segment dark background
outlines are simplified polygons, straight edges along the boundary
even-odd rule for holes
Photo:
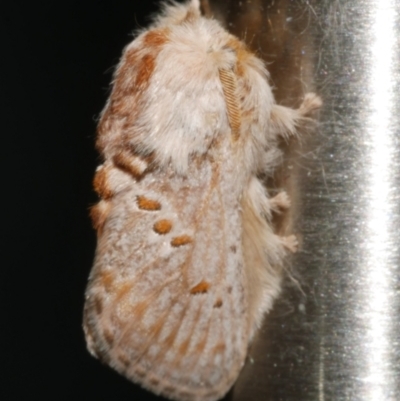
[[[0,270],[1,296],[6,319],[2,319],[2,345],[0,399],[5,400],[22,400],[35,398],[43,400],[153,400],[158,399],[102,365],[87,353],[81,324],[85,287],[95,249],[95,235],[88,216],[89,206],[97,201],[90,186],[99,157],[94,148],[96,121],[107,99],[112,72],[120,57],[123,47],[131,41],[133,31],[149,24],[149,16],[159,8],[158,1],[85,1],[43,3],[14,1],[2,5],[0,14],[1,44],[1,92],[2,184],[3,238],[1,251],[5,256]]]

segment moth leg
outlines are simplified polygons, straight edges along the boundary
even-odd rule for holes
[[[290,199],[286,191],[281,191],[276,195],[269,200],[271,209],[274,212],[278,213],[282,210],[284,210],[289,209],[291,204]]]
[[[271,120],[273,132],[277,135],[287,137],[296,133],[298,127],[303,123],[309,119],[309,115],[314,111],[318,109],[322,106],[322,101],[319,96],[313,93],[307,93],[302,103],[298,109],[293,109],[275,104],[272,109],[271,114]]]
[[[304,98],[303,102],[302,103],[297,111],[301,116],[305,117],[309,115],[313,112],[319,109],[322,105],[322,101],[320,97],[314,93],[307,93]]]
[[[299,245],[298,241],[295,235],[289,235],[291,236],[284,237],[280,237],[282,245],[289,251],[293,253],[295,253],[298,251]]]

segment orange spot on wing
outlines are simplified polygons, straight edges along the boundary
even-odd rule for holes
[[[207,293],[208,289],[210,288],[210,284],[209,283],[205,281],[201,281],[200,283],[193,287],[190,291],[190,293],[194,295],[196,294]]]
[[[137,196],[137,202],[139,209],[150,211],[154,211],[161,210],[161,203],[155,200],[149,199],[144,196]]]
[[[94,177],[93,184],[94,189],[98,195],[104,199],[108,199],[112,197],[113,193],[107,184],[107,173],[106,168],[103,167],[97,171],[96,172]]]
[[[189,236],[187,235],[183,235],[178,237],[173,238],[171,242],[171,246],[175,247],[179,247],[190,243],[194,240]]]
[[[153,230],[157,233],[161,235],[164,235],[170,232],[172,228],[172,222],[168,220],[164,219],[165,220],[160,220],[155,223],[153,227]]]
[[[123,153],[119,153],[113,157],[113,161],[115,166],[128,173],[132,175],[137,179],[141,178],[147,166],[148,163],[136,156]]]

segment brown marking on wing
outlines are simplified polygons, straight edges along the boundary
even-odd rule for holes
[[[147,167],[147,162],[137,156],[131,155],[126,152],[120,152],[113,157],[113,161],[116,167],[117,167],[131,175],[137,179],[141,179]]]
[[[220,298],[218,298],[213,306],[214,308],[218,308],[222,307],[223,303],[222,299]]]
[[[194,353],[200,355],[202,354],[205,347],[207,343],[207,335],[203,335],[202,339],[197,344]]]
[[[172,223],[170,220],[164,219],[156,222],[153,227],[153,230],[157,233],[161,235],[164,235],[170,232],[172,228]]]
[[[190,290],[190,293],[194,295],[196,294],[207,293],[209,288],[210,288],[210,284],[209,283],[205,281],[202,281],[199,283]]]
[[[131,361],[125,354],[121,352],[122,353],[118,354],[117,358],[123,365],[126,369],[131,365]]]
[[[93,300],[94,307],[97,314],[100,315],[102,313],[103,309],[103,302],[102,298],[98,295],[96,295]]]
[[[150,385],[154,387],[157,387],[160,383],[159,379],[153,376],[149,379],[149,381]]]
[[[147,375],[148,371],[140,366],[141,365],[136,365],[135,368],[135,374],[141,378],[142,379]]]
[[[178,352],[179,359],[181,358],[185,358],[187,351],[188,348],[190,343],[191,338],[189,337],[187,337],[179,347]]]
[[[173,238],[171,241],[171,246],[175,247],[179,247],[190,243],[193,241],[192,237],[191,237],[187,235],[184,235]]]
[[[226,348],[226,347],[225,343],[221,343],[217,344],[214,348],[212,352],[212,354],[223,353],[225,352]]]
[[[102,198],[106,200],[112,197],[114,195],[113,194],[112,190],[108,187],[107,178],[107,168],[103,167],[102,168],[96,171],[93,181],[93,185],[94,189],[98,195]]]
[[[156,211],[161,210],[161,206],[160,202],[147,198],[144,196],[137,196],[137,202],[139,209],[150,211]]]
[[[103,334],[105,340],[110,347],[114,344],[115,338],[113,333],[107,329],[104,329]]]
[[[109,271],[105,271],[100,273],[100,282],[101,284],[104,288],[106,292],[108,292],[112,291],[115,277],[114,273],[113,273]]]

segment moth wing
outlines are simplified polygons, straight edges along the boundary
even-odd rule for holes
[[[85,330],[90,351],[130,379],[157,393],[181,400],[214,400],[223,396],[233,384],[243,364],[248,344],[247,299],[241,242],[240,208],[234,191],[229,191],[228,184],[234,185],[234,177],[222,175],[216,163],[204,161],[199,165],[193,163],[186,177],[179,177],[170,171],[149,173],[139,182],[127,175],[123,191],[111,200],[109,211],[98,241],[97,253],[88,288],[85,310]]]

